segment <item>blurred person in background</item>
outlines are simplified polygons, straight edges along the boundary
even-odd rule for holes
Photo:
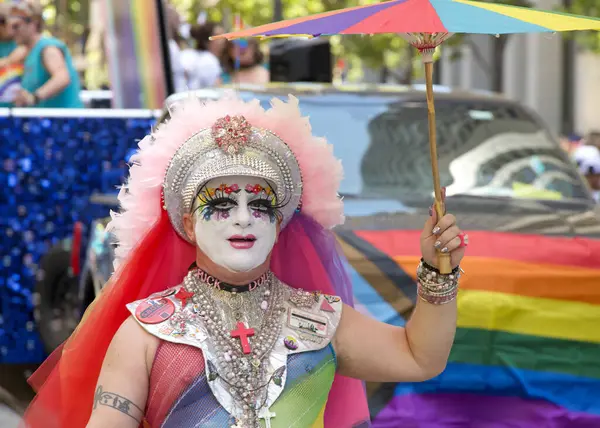
[[[584,144],[588,145],[593,146],[600,149],[600,131],[591,131],[586,137],[584,141]]]
[[[173,5],[167,5],[167,25],[169,52],[174,88],[175,92],[182,92],[187,90],[184,70],[181,57],[181,44],[183,40],[179,31],[182,23],[181,17]]]
[[[223,33],[223,29],[220,25],[210,22],[200,24],[197,24],[191,27],[190,34],[193,43],[193,47],[185,50],[181,53],[181,60],[185,74],[187,90],[194,90],[209,87],[213,87],[219,84],[221,80],[222,69],[219,58],[221,57],[224,49],[224,41],[220,40],[210,41],[209,37]]]
[[[264,56],[256,39],[242,40],[228,41],[225,51],[224,59],[222,62],[225,72],[222,78],[223,83],[233,83],[266,84],[270,82],[270,73],[264,63]]]
[[[566,151],[571,156],[575,150],[581,145],[583,140],[582,137],[576,134],[572,134],[570,135],[561,137],[559,142],[562,149]]]
[[[83,108],[83,104],[79,98],[80,82],[78,74],[73,64],[71,55],[66,45],[56,38],[42,35],[43,24],[42,7],[38,4],[25,2],[13,4],[11,10],[11,24],[15,40],[20,45],[24,45],[28,50],[24,63],[25,70],[21,84],[22,88],[14,102],[15,106],[47,108]]]
[[[573,157],[578,166],[580,173],[585,177],[594,197],[597,202],[600,202],[600,150],[598,147],[590,145],[583,145],[575,150]]]
[[[11,28],[9,24],[10,10],[10,4],[3,2],[0,5],[0,60],[6,59],[17,47],[17,45],[13,38],[13,34]]]
[[[27,50],[25,46],[19,46],[14,40],[14,35],[9,21],[10,17],[11,7],[9,3],[1,2],[0,5],[0,107],[12,107],[14,100],[21,88],[21,80],[23,72],[22,63],[27,54]]]
[[[104,0],[90,0],[89,27],[89,33],[85,41],[84,51],[86,67],[82,81],[82,85],[89,90],[105,90],[110,89],[110,79],[108,65],[106,42],[107,32],[106,30],[107,20],[97,18],[103,14]]]

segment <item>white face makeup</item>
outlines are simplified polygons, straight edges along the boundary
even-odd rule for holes
[[[214,179],[208,182],[200,191],[195,203],[195,236],[198,247],[215,263],[233,272],[247,272],[263,264],[274,246],[277,232],[276,199],[273,189],[265,180],[251,177],[234,176]]]

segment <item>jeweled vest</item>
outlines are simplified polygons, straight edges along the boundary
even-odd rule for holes
[[[183,330],[177,328],[173,320],[184,320],[191,309],[188,303],[177,297],[182,286],[178,286],[166,291],[129,304],[128,308],[138,323],[151,334],[161,339],[151,371],[149,392],[146,408],[145,425],[152,428],[231,427],[236,426],[236,406],[226,384],[210,373],[215,367],[210,364],[220,356],[202,321],[196,319]],[[268,358],[267,373],[272,379],[268,385],[266,404],[260,412],[260,425],[266,428],[313,427],[323,427],[323,418],[328,395],[336,373],[336,358],[331,342],[340,320],[342,309],[340,297],[316,294],[312,305],[304,300],[291,298],[284,300],[284,310],[281,316],[282,329]],[[286,286],[291,296],[298,292]]]

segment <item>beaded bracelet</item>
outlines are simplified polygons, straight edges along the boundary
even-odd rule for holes
[[[418,296],[423,300],[431,304],[441,305],[451,302],[456,299],[458,291],[458,283],[460,276],[460,268],[455,268],[449,275],[440,274],[438,270],[432,267],[422,260],[417,269],[417,278],[418,282],[417,291]]]

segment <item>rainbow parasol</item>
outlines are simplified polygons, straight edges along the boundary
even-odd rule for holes
[[[428,111],[431,160],[434,188],[436,213],[440,216],[445,212],[441,193],[437,159],[435,116],[433,89],[433,54],[437,46],[455,33],[497,34],[547,32],[582,30],[600,30],[600,19],[520,7],[486,3],[466,0],[393,0],[375,4],[360,6],[282,21],[213,37],[231,39],[253,37],[316,37],[325,35],[398,33],[421,52],[425,70]],[[449,255],[440,253],[440,270],[444,273],[450,272]]]

